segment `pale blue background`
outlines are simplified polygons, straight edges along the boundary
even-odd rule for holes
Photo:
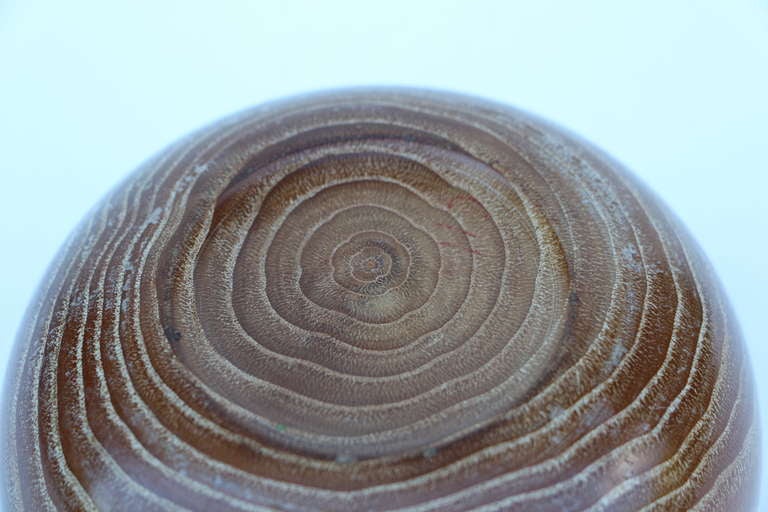
[[[766,340],[768,313],[768,207],[768,0],[522,1],[386,1],[382,2],[196,1],[0,0],[0,371],[4,370],[10,346],[24,309],[53,254],[79,219],[108,189],[145,158],[188,131],[228,113],[272,98],[322,88],[363,84],[401,84],[445,88],[488,97],[536,112],[580,133],[623,161],[659,193],[686,223],[714,263],[738,313],[755,368],[762,406],[763,432],[768,432],[768,346]]]

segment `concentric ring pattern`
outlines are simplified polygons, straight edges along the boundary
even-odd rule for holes
[[[461,96],[405,90],[368,90],[321,94],[268,105],[233,117],[188,137],[153,159],[114,191],[82,224],[56,260],[22,331],[7,391],[5,423],[7,502],[11,510],[404,511],[749,510],[753,505],[758,440],[749,367],[732,314],[700,251],[662,205],[618,164],[575,137],[517,110]]]

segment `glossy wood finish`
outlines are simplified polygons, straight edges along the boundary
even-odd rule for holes
[[[130,176],[85,219],[58,256],[20,334],[6,392],[4,423],[6,498],[11,510],[385,511],[500,511],[748,510],[753,506],[758,445],[750,369],[732,313],[702,253],[663,205],[616,162],[576,137],[520,111],[464,96],[396,89],[326,93],[271,104],[230,117],[175,144]]]

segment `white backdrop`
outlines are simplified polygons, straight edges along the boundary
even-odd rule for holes
[[[768,311],[768,197],[768,0],[526,1],[396,1],[378,2],[214,1],[0,0],[0,372],[4,371],[12,341],[25,308],[54,253],[74,225],[104,193],[144,159],[183,134],[235,110],[281,96],[323,88],[369,84],[415,85],[467,92],[526,108],[576,131],[625,163],[647,182],[687,224],[717,269],[740,319],[755,370],[762,407],[764,440],[768,435],[768,346],[765,342]]]

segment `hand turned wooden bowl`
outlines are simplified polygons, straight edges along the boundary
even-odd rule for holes
[[[576,136],[518,110],[466,96],[402,89],[342,91],[301,97],[248,110],[191,135],[150,160],[106,197],[78,227],[51,267],[19,335],[5,391],[3,489],[8,510],[205,511],[742,511],[754,508],[758,454],[756,415],[748,358],[722,290],[698,247],[666,207],[616,162]]]

